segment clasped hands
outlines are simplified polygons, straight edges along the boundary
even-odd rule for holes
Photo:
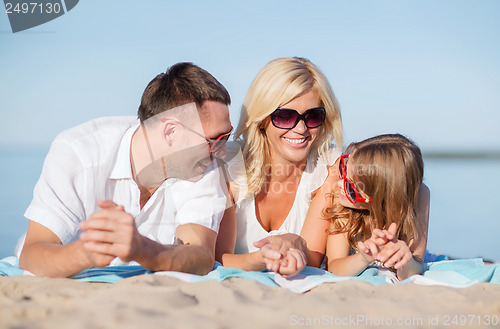
[[[255,247],[260,248],[259,252],[265,265],[268,270],[278,273],[284,277],[292,277],[299,273],[307,264],[306,253],[306,243],[304,239],[295,234],[288,233],[286,234],[269,236],[254,243]]]
[[[378,261],[382,263],[384,267],[393,267],[397,270],[401,268],[411,260],[413,255],[408,246],[405,242],[396,238],[397,227],[396,223],[392,223],[387,230],[375,229],[373,230],[372,235],[368,240],[358,242],[358,247],[359,251],[367,263],[370,263],[374,261]]]
[[[80,240],[82,240],[84,249],[88,257],[91,266],[96,267],[103,267],[109,265],[112,260],[117,257],[126,262],[134,260],[140,249],[142,236],[137,230],[133,216],[125,211],[123,206],[120,206],[111,201],[98,201],[97,205],[102,208],[90,215],[87,220],[80,224],[80,228],[84,231],[80,236]]]

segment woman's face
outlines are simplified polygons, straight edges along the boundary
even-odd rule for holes
[[[283,129],[277,128],[269,121],[265,129],[271,153],[273,163],[282,162],[286,163],[301,164],[305,162],[310,151],[312,145],[317,138],[320,127],[311,129],[307,128],[303,120],[300,120],[294,128],[290,129]],[[315,90],[311,90],[281,106],[284,108],[296,110],[299,114],[303,114],[306,110],[320,106],[320,100],[319,95]]]

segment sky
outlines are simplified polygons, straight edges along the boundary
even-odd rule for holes
[[[33,187],[40,172],[44,155],[57,133],[97,117],[136,114],[143,91],[150,80],[177,62],[190,61],[209,71],[228,89],[232,98],[230,112],[233,126],[237,126],[245,93],[259,70],[269,61],[279,57],[299,56],[308,58],[320,68],[328,79],[341,105],[345,142],[349,143],[384,133],[402,133],[414,140],[424,152],[500,152],[500,0],[384,0],[248,1],[82,0],[71,11],[47,23],[22,32],[12,33],[7,14],[0,11],[0,113],[3,124],[0,130],[0,207],[0,252],[7,256],[27,223],[21,216],[31,200]],[[439,163],[426,160],[426,182],[431,189],[431,217],[429,246],[431,250],[461,256],[484,256],[500,260],[497,246],[498,218],[497,211],[499,161],[487,162]],[[21,163],[13,151],[21,150]]]
[[[232,96],[231,119],[235,127],[245,93],[256,74],[267,62],[278,57],[299,56],[308,58],[320,68],[329,80],[340,103],[346,142],[358,141],[378,134],[400,132],[411,138],[425,151],[483,151],[500,150],[500,3],[496,0],[346,1],[215,1],[183,1],[81,0],[75,8],[55,20],[22,32],[12,33],[6,13],[0,12],[0,110],[4,124],[0,132],[0,147],[42,148],[47,150],[54,137],[61,131],[96,117],[115,115],[135,115],[145,86],[155,76],[177,62],[191,61],[212,73],[228,90]]]

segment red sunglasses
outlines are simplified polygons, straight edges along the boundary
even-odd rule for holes
[[[346,174],[347,174],[346,164],[350,154],[344,154],[340,156],[339,167],[339,172],[340,178],[344,180],[344,188],[346,196],[351,203],[363,202],[367,203],[371,203],[373,201],[369,198],[360,198],[359,194],[353,182],[347,178]]]

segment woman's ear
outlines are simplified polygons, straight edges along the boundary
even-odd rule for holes
[[[264,135],[266,134],[265,127],[265,122],[263,121],[260,123],[259,123],[258,127],[260,132]]]

